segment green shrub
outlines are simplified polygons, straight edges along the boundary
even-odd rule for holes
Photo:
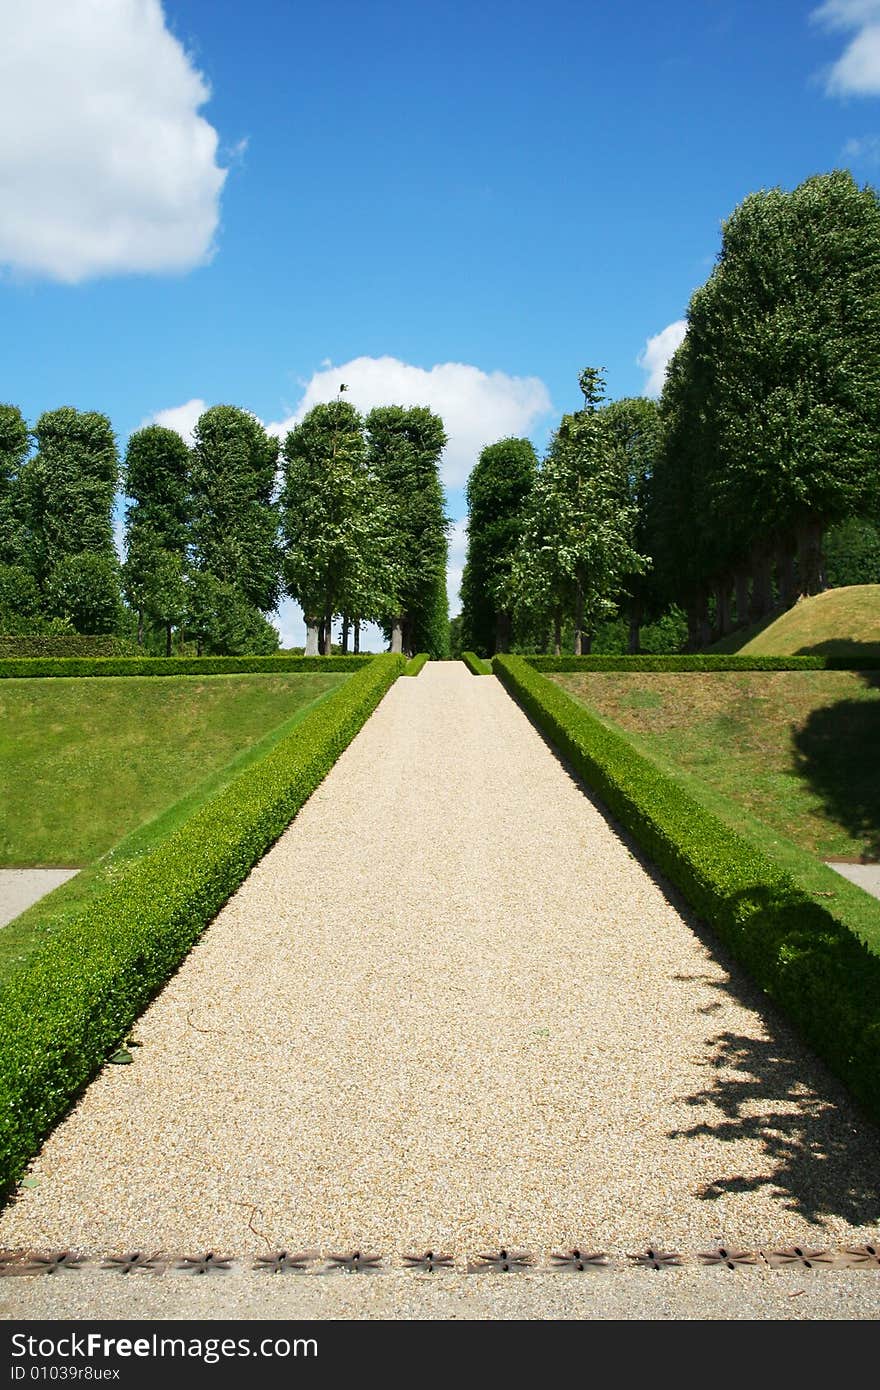
[[[495,657],[494,670],[511,693],[651,859],[680,890],[762,988],[782,1007],[813,1047],[850,1087],[875,1121],[880,1119],[880,904],[867,903],[857,922],[845,903],[818,902],[744,834],[732,830],[700,805],[680,784],[521,657]],[[815,861],[804,853],[805,868]]]
[[[0,636],[0,663],[11,658],[89,658],[135,656],[139,652],[136,643],[132,640],[109,635],[89,635],[70,632],[54,634],[24,634],[13,636]]]
[[[646,655],[628,656],[614,655],[570,656],[528,656],[523,658],[534,670],[557,672],[573,671],[614,672],[699,672],[799,670],[880,670],[880,656],[751,656],[694,654],[668,656]]]
[[[354,671],[370,663],[374,658],[370,653],[357,656],[329,657],[258,656],[254,657],[174,657],[34,658],[0,659],[0,678],[135,676],[166,676],[295,672],[318,671]]]
[[[492,666],[490,662],[484,660],[471,651],[462,652],[461,658],[473,675],[483,675],[492,674]]]
[[[421,652],[411,658],[403,671],[403,675],[414,677],[418,675],[426,663],[431,659],[427,652]]]
[[[313,792],[402,670],[403,657],[385,655],[374,658],[310,713],[263,758],[253,764],[147,854],[120,867],[119,875],[52,932],[32,959],[9,980],[0,999],[0,1186],[13,1182],[46,1133],[111,1053],[205,928]]]

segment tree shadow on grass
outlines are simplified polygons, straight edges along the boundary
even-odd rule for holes
[[[862,857],[867,860],[880,860],[880,699],[863,701],[845,700],[814,710],[793,737],[794,769],[821,798],[825,815],[863,845]],[[869,688],[880,688],[880,672],[860,672],[860,677]]]
[[[806,1066],[803,1047],[766,1007],[762,1011],[769,1035],[765,1040],[728,1030],[711,1037],[702,1064],[709,1073],[705,1087],[683,1099],[687,1106],[714,1111],[691,1126],[668,1132],[676,1140],[706,1137],[735,1144],[752,1143],[760,1157],[751,1173],[724,1173],[695,1191],[696,1198],[710,1203],[731,1194],[769,1190],[782,1208],[818,1225],[830,1217],[842,1218],[852,1225],[874,1227],[880,1220],[880,1136],[831,1077],[822,1085],[821,1068],[811,1056]],[[733,982],[699,977],[702,984],[726,993],[739,1003],[747,1002]]]

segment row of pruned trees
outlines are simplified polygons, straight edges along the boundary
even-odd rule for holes
[[[483,652],[505,648],[513,635],[519,645],[560,649],[563,626],[574,634],[574,651],[581,651],[603,620],[618,613],[629,620],[629,650],[638,651],[641,624],[673,608],[687,613],[688,645],[695,649],[825,586],[823,540],[827,528],[846,519],[880,517],[880,199],[841,171],[809,179],[791,193],[775,189],[749,196],[724,224],[722,250],[709,281],[691,298],[685,340],[671,361],[661,400],[628,399],[601,405],[601,381],[594,369],[583,373],[584,409],[563,419],[540,465],[528,441],[504,441],[485,449],[469,480],[469,548],[462,589],[462,644]]]
[[[156,424],[132,434],[121,467],[110,421],[103,415],[66,409],[44,413],[31,433],[16,407],[0,407],[0,623],[19,632],[58,622],[91,634],[119,631],[125,626],[122,598],[135,616],[138,641],[159,627],[170,654],[174,628],[210,651],[267,651],[277,647],[277,634],[266,618],[286,592],[301,603],[307,620],[309,650],[329,652],[333,618],[343,616],[343,645],[364,619],[383,622],[394,650],[424,647],[442,656],[449,636],[445,608],[446,521],[437,465],[446,441],[442,422],[427,409],[381,408],[364,420],[341,398],[313,408],[280,445],[250,413],[228,405],[209,408],[196,423],[191,447],[175,432]],[[125,558],[120,567],[113,538],[113,505],[119,486],[126,497]]]

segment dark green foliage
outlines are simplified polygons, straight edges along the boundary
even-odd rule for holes
[[[468,551],[462,578],[461,642],[485,654],[508,648],[512,626],[512,615],[503,596],[523,529],[525,508],[533,486],[538,464],[534,448],[528,439],[509,438],[484,448],[467,482],[468,522]]]
[[[157,657],[46,658],[41,657],[0,660],[0,678],[123,676],[159,676],[318,671],[354,671],[370,663],[375,657],[371,654],[322,657],[291,656],[280,654],[247,656]]]
[[[850,919],[846,905],[817,900],[744,835],[734,832],[692,798],[681,785],[522,658],[500,656],[493,663],[496,674],[563,755],[662,872],[675,884],[749,973],[789,1016],[814,1048],[851,1088],[873,1119],[880,1121],[880,905],[869,904],[858,922]],[[805,871],[814,872],[813,859],[804,854]]]
[[[375,657],[304,718],[291,733],[143,857],[121,866],[116,877],[46,938],[41,950],[7,983],[0,1004],[0,1185],[12,1184],[51,1126],[125,1037],[131,1025],[256,862],[284,830],[386,693],[404,664],[400,657]]]
[[[21,494],[20,512],[27,530],[27,563],[44,591],[56,566],[69,556],[87,553],[115,559],[112,530],[112,509],[119,478],[119,466],[115,440],[109,419],[101,414],[65,407],[42,414],[34,430],[38,452],[23,465],[18,476]]]
[[[0,564],[0,632],[7,634],[25,632],[39,631],[42,623],[41,596],[34,576],[22,565]]]
[[[390,560],[394,571],[394,601],[385,614],[387,629],[395,619],[402,620],[404,651],[427,650],[432,657],[443,658],[448,651],[448,610],[444,613],[448,523],[444,511],[444,499],[438,464],[447,439],[441,419],[426,408],[390,406],[373,409],[366,420],[368,456],[371,471],[389,515],[391,544]]]
[[[638,553],[650,554],[651,539],[648,505],[650,483],[662,442],[662,431],[658,403],[645,397],[619,399],[602,407],[603,423],[622,451],[626,463],[627,499],[635,513],[633,544]],[[626,586],[627,596],[623,605],[629,625],[627,644],[629,651],[635,652],[641,648],[641,628],[646,619],[659,613],[663,606],[653,567],[628,575]]]
[[[29,450],[29,435],[26,423],[18,408],[11,405],[0,405],[0,565],[27,565],[27,539],[24,523],[20,477],[21,470]]]
[[[457,615],[449,620],[449,654],[451,659],[456,660],[460,659],[462,654],[462,622],[461,615]]]
[[[129,500],[126,512],[126,559],[122,572],[127,600],[139,616],[139,630],[142,634],[143,616],[166,628],[167,641],[166,650],[170,650],[172,628],[182,621],[186,608],[184,583],[191,516],[190,452],[177,432],[154,424],[134,433],[129,440],[124,467],[124,490]]]
[[[430,659],[429,654],[425,652],[421,652],[409,660],[402,674],[409,677],[417,677],[424,666]]]
[[[130,639],[113,636],[97,636],[74,633],[40,634],[29,632],[21,635],[0,635],[0,663],[11,658],[90,658],[134,656],[138,653],[136,643]]]
[[[195,427],[191,469],[193,517],[192,530],[194,567],[235,588],[250,604],[266,613],[275,609],[280,593],[280,551],[277,539],[277,507],[272,501],[278,452],[278,441],[269,437],[260,422],[246,411],[230,406],[216,406],[203,413]]]
[[[473,675],[488,675],[492,674],[492,667],[490,663],[482,659],[472,651],[465,651],[461,653],[461,658]]]
[[[92,635],[111,634],[117,631],[122,620],[119,567],[114,553],[79,552],[61,557],[53,568],[47,582],[46,606],[53,615],[69,622],[77,632]]]
[[[813,655],[773,656],[688,654],[667,656],[642,654],[637,656],[611,655],[596,655],[577,657],[560,657],[549,655],[525,657],[527,664],[537,671],[666,671],[697,672],[789,670],[880,670],[880,656],[833,656]]]
[[[837,524],[829,530],[825,542],[826,578],[830,587],[843,587],[866,584],[880,584],[880,525],[865,518],[855,516]]]

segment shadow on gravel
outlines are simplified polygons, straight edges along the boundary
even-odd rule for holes
[[[858,1226],[876,1226],[880,1220],[880,1134],[841,1094],[839,1104],[833,1094],[840,1086],[829,1078],[827,1090],[821,1093],[805,1080],[803,1054],[798,1046],[787,1046],[786,1031],[761,1009],[771,1037],[764,1041],[726,1030],[708,1040],[709,1049],[702,1063],[709,1073],[706,1086],[683,1101],[694,1108],[711,1106],[716,1114],[689,1127],[668,1132],[671,1139],[688,1139],[703,1136],[737,1144],[745,1140],[757,1144],[767,1166],[762,1173],[724,1175],[696,1191],[697,1198],[710,1202],[729,1194],[767,1189],[775,1195],[783,1208],[815,1222],[834,1215]],[[683,983],[696,982],[754,1006],[734,984],[705,976],[675,975],[672,980]],[[712,1006],[702,1006],[699,1011],[709,1015]]]

